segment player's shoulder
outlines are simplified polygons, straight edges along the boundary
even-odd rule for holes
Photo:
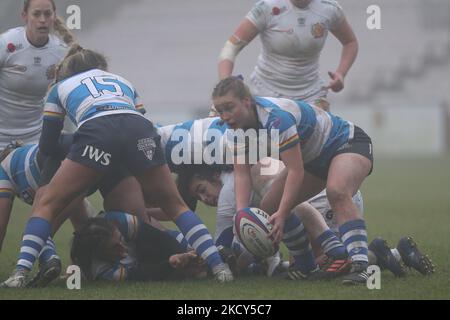
[[[332,0],[314,0],[312,4],[314,10],[317,11],[321,12],[322,14],[326,14],[331,15],[338,11],[342,11],[342,8],[338,1]]]
[[[59,50],[61,52],[65,54],[68,50],[69,49],[69,45],[64,42],[61,38],[53,34],[50,34],[49,37],[49,41],[48,48],[53,49]]]
[[[22,26],[19,27],[11,28],[0,34],[0,39],[8,41],[19,40],[23,40],[25,30],[26,29]]]
[[[25,40],[25,27],[17,27],[8,30],[0,34],[0,50],[2,54],[6,52],[11,54],[26,47],[27,44]]]
[[[288,0],[261,0],[257,2],[256,2],[254,6],[254,10],[258,10],[266,15],[275,16],[279,15],[287,11],[289,7]]]
[[[341,8],[341,7],[338,1],[334,0],[316,0],[318,1],[315,1],[324,7],[329,8],[327,7],[336,8]]]

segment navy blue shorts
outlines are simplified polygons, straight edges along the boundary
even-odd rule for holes
[[[337,149],[329,160],[324,164],[323,163],[317,164],[314,160],[304,165],[305,170],[317,177],[323,180],[327,180],[328,176],[328,172],[332,159],[336,156],[340,154],[347,153],[354,153],[359,154],[367,158],[371,161],[372,165],[369,175],[371,174],[373,167],[373,150],[371,138],[359,127],[355,126],[353,138],[343,145]]]
[[[150,121],[139,115],[127,114],[117,114],[104,116],[92,119],[81,125],[74,135],[74,140],[67,157],[73,161],[81,164],[98,171],[106,173],[114,168],[123,167],[128,170],[133,175],[137,176],[153,167],[162,165],[166,163],[160,141],[160,137],[153,125]]]

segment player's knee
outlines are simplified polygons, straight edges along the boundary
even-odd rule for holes
[[[348,203],[352,201],[352,199],[351,195],[340,188],[334,187],[331,186],[326,189],[328,201],[329,201],[331,206],[334,207],[345,207]]]

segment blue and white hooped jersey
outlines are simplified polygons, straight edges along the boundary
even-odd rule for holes
[[[38,188],[40,177],[40,169],[37,162],[38,144],[33,144],[31,145],[25,145],[14,150],[1,162],[0,169],[0,197],[5,197],[9,198],[17,196],[28,204],[32,205],[34,200],[35,193]]]
[[[136,267],[137,262],[134,245],[138,232],[140,220],[136,217],[127,213],[118,211],[110,211],[101,214],[98,216],[110,221],[111,221],[116,225],[124,239],[124,242],[128,250],[126,257],[116,262],[110,262],[95,260],[92,262],[91,269],[92,275],[94,280],[123,281],[127,280],[130,270]]]
[[[254,97],[259,121],[262,129],[267,129],[269,135],[271,129],[277,129],[279,133],[279,152],[281,153],[295,145],[300,143],[304,163],[308,163],[319,158],[325,160],[332,156],[337,149],[353,138],[354,128],[353,124],[319,108],[310,105],[300,100],[292,100],[280,98]]]
[[[158,133],[161,137],[161,147],[163,148],[168,165],[173,171],[175,166],[180,164],[178,160],[183,158],[183,151],[187,150],[191,151],[189,164],[198,163],[204,160],[204,154],[211,150],[222,150],[223,146],[222,138],[228,127],[219,117],[192,120],[177,124],[164,126],[157,128]],[[212,151],[212,157],[216,154]],[[210,149],[205,149],[209,146]]]
[[[44,109],[44,119],[63,121],[66,113],[73,123],[78,127],[84,122],[90,119],[111,114],[126,113],[137,114],[141,115],[146,111],[140,101],[139,96],[131,83],[122,77],[99,69],[94,69],[73,76],[54,85],[49,92]]]

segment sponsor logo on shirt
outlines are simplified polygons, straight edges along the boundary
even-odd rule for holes
[[[280,8],[278,7],[273,7],[272,9],[272,13],[270,13],[274,16],[280,15],[280,14],[284,13],[287,9],[288,8],[284,6]]]
[[[11,69],[18,72],[25,73],[27,71],[27,67],[26,66],[18,65],[13,65],[12,64]]]
[[[8,43],[7,48],[6,46],[6,50],[8,53],[12,53],[18,50],[21,50],[23,48],[23,44],[19,43],[21,44]]]
[[[16,47],[13,43],[9,43],[7,46],[7,52],[12,53],[16,51]]]

